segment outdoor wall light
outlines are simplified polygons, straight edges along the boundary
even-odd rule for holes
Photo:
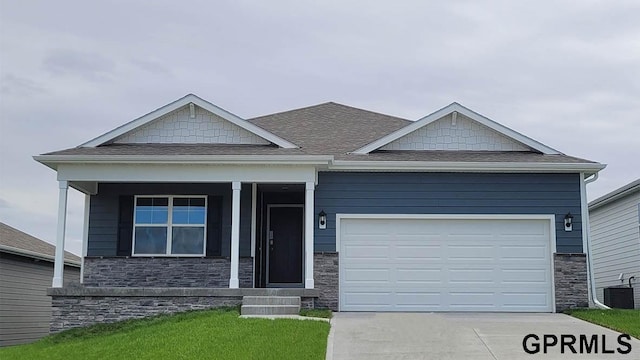
[[[566,214],[564,218],[564,225],[565,231],[572,231],[572,223],[573,217],[570,212]]]
[[[326,229],[326,225],[327,215],[324,211],[321,211],[319,214],[319,228],[322,229]]]

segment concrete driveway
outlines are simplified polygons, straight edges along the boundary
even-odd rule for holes
[[[569,358],[603,359],[640,359],[640,340],[623,338],[631,347],[629,354],[621,354],[615,349],[628,350],[627,346],[618,342],[619,333],[561,314],[458,313],[343,313],[334,313],[327,354],[327,359],[476,359],[564,359]],[[597,335],[597,353],[585,354],[587,348],[580,349],[580,335],[585,335],[590,342],[593,335]],[[565,354],[560,352],[561,335],[565,335],[565,341],[570,342],[573,334],[577,340],[573,346],[578,354],[572,354],[569,346],[564,346]],[[535,334],[540,340],[529,338],[526,346],[531,351],[535,351],[536,343],[541,345],[538,354],[528,354],[523,348],[523,338],[529,334]],[[547,354],[543,353],[544,334],[548,335],[547,340],[551,345],[554,334],[559,344],[547,348]],[[614,354],[603,353],[603,350],[614,351]]]

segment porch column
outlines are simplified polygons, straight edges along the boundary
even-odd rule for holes
[[[61,288],[63,285],[64,259],[64,247],[65,243],[66,221],[67,203],[68,185],[68,181],[59,181],[59,198],[57,230],[55,253],[54,272],[52,287],[57,288]]]
[[[238,277],[239,271],[239,245],[240,223],[240,198],[241,182],[235,181],[232,184],[232,217],[231,240],[231,263],[229,288],[239,288],[239,281]]]
[[[304,224],[305,234],[305,288],[310,289],[314,289],[314,228],[315,224],[314,217],[315,212],[314,209],[314,194],[315,182],[306,182],[305,205],[305,220]]]
[[[89,219],[90,213],[90,205],[91,195],[85,193],[84,210],[84,215],[83,234],[82,245],[81,260],[80,283],[84,282],[85,258],[87,256],[88,246]]]

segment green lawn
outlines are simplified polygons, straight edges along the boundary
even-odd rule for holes
[[[302,316],[310,317],[323,318],[331,319],[332,317],[332,311],[328,309],[301,309],[299,315]]]
[[[636,338],[640,339],[640,310],[635,310],[613,309],[609,310],[593,309],[580,309],[567,312],[572,316],[624,333],[628,334]]]
[[[220,310],[200,311],[113,324],[103,324],[85,329],[75,329],[44,338],[36,343],[5,348],[0,348],[0,360],[16,359],[273,359],[324,359],[330,323],[322,321],[305,321],[289,319],[239,319],[237,309],[232,310]]]

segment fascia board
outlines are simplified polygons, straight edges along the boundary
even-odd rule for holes
[[[419,129],[455,111],[514,140],[526,145],[545,154],[561,154],[560,152],[498,123],[463,106],[457,103],[453,103],[437,111],[422,118],[411,124],[373,142],[351,153],[354,154],[367,154]]]
[[[602,164],[582,163],[519,163],[497,162],[435,162],[413,161],[400,162],[378,161],[344,161],[336,160],[329,166],[329,170],[347,170],[364,171],[368,170],[379,171],[385,170],[392,171],[422,171],[443,172],[447,171],[456,172],[528,172],[536,173],[547,172],[568,172],[572,173],[583,172],[590,174],[596,173],[605,168],[607,166]]]
[[[77,147],[95,147],[106,143],[128,132],[133,130],[191,103],[219,116],[236,125],[283,148],[298,148],[298,146],[267,131],[225,110],[190,93],[184,97],[162,107],[132,121],[118,127],[102,135],[80,145]]]
[[[32,157],[37,161],[55,169],[53,165],[75,163],[165,163],[200,164],[204,163],[209,164],[290,164],[294,165],[299,164],[312,164],[325,165],[333,160],[333,156],[317,155],[206,155],[173,155],[157,156],[135,155],[41,155]]]

